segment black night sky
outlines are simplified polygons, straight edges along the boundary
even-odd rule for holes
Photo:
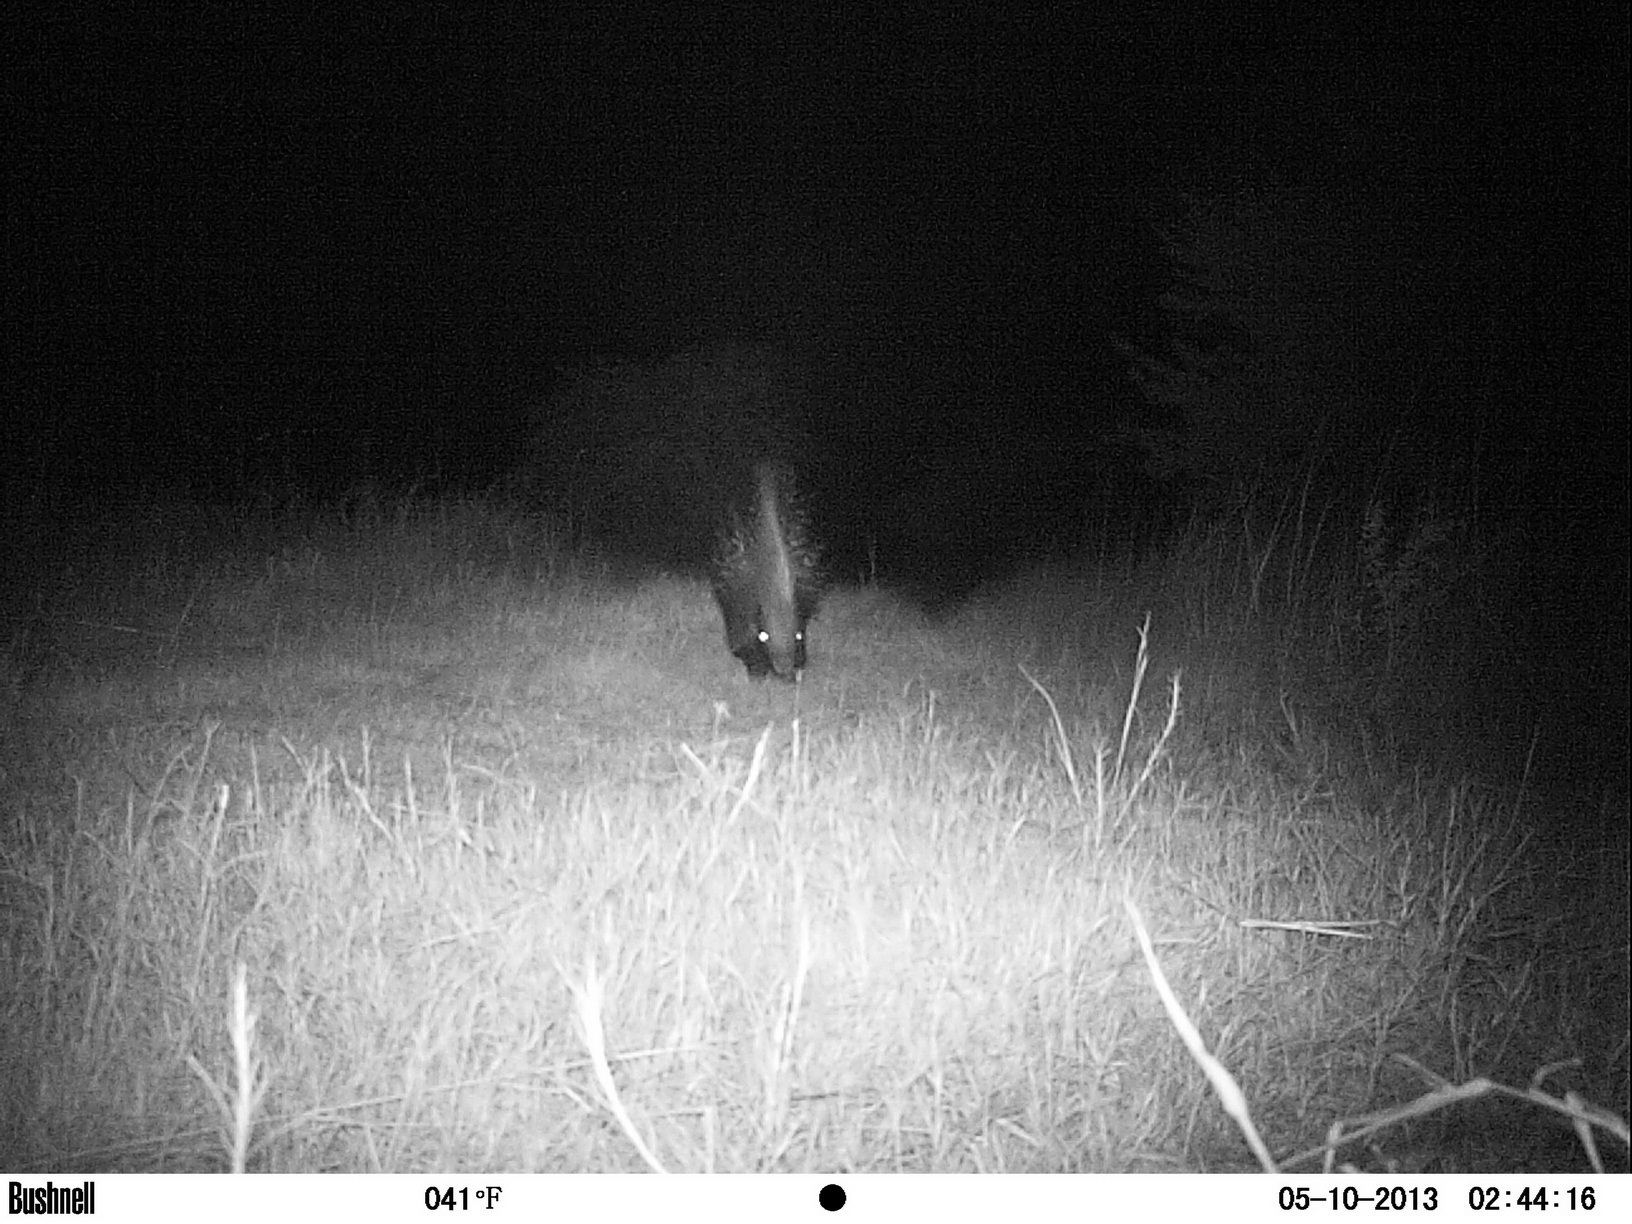
[[[861,533],[972,487],[986,523],[957,537],[987,556],[1015,547],[1061,510],[1144,500],[1126,438],[1179,423],[1135,386],[1132,353],[1172,353],[1173,237],[1203,217],[1201,255],[1224,267],[1265,348],[1295,369],[1293,432],[1413,479],[1476,466],[1491,508],[1546,515],[1578,533],[1624,515],[1627,401],[1627,21],[1613,6],[1563,8],[1539,19],[1319,7],[1301,13],[1064,6],[1036,15],[1004,5],[902,17],[785,5],[756,18],[644,7],[434,5],[294,16],[248,7],[35,21],[9,37],[5,441],[13,476],[54,487],[178,485],[209,496],[267,481],[333,489],[359,478],[487,486],[544,443],[557,458],[596,446],[597,429],[558,405],[574,370],[639,367],[735,345],[797,370],[799,458]]]

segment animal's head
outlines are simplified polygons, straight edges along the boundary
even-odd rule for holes
[[[777,599],[761,600],[756,631],[756,638],[770,672],[785,680],[791,680],[804,668],[806,660],[805,639],[806,621],[792,601]]]

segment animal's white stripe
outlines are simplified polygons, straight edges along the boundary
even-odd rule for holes
[[[774,473],[768,469],[760,472],[761,539],[771,549],[771,554],[766,560],[770,568],[775,593],[791,604],[795,591],[795,578],[791,559],[778,512],[778,498]]]

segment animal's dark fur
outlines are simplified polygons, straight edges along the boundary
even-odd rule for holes
[[[749,675],[756,680],[773,673],[783,680],[793,680],[806,663],[805,630],[820,601],[819,556],[808,530],[808,523],[788,473],[767,463],[756,468],[754,498],[750,506],[736,510],[720,534],[714,557],[713,591],[722,613],[728,649],[746,665]]]

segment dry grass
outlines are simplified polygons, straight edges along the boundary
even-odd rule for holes
[[[7,657],[0,1044],[7,1052],[0,1163],[17,1170],[542,1171],[1095,1171],[1327,1167],[1503,1171],[1627,1167],[1625,841],[1543,837],[1554,796],[1405,762],[1354,719],[1362,681],[1396,683],[1429,616],[1391,611],[1384,673],[1351,669],[1340,700],[1303,678],[1347,655],[1341,583],[1317,583],[1313,555],[1254,551],[1210,574],[1194,542],[1137,573],[1037,575],[934,625],[875,591],[839,594],[817,624],[812,669],[800,689],[749,685],[724,649],[702,584],[588,574],[527,521],[468,504],[262,526],[165,516],[113,559],[89,546],[14,627]]]

